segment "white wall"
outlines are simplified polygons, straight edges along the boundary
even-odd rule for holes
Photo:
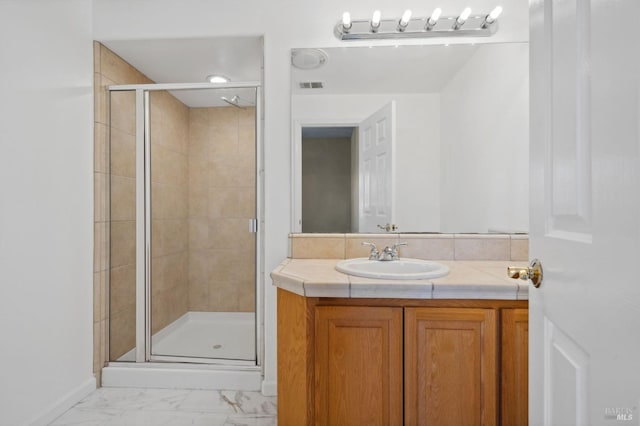
[[[517,231],[528,231],[529,130],[528,113],[529,86],[528,77],[528,44],[516,43],[497,46],[482,46],[441,91],[442,175],[442,232],[486,232],[490,230]]]
[[[92,372],[93,154],[93,89],[91,3],[84,0],[45,1],[1,0],[0,5],[0,216],[0,407],[0,425],[45,424],[96,387]]]
[[[275,293],[268,274],[287,254],[287,235],[290,229],[290,75],[290,49],[296,47],[328,47],[345,45],[333,36],[333,27],[345,9],[349,10],[354,18],[370,16],[374,6],[371,2],[359,0],[328,0],[320,2],[284,0],[253,0],[231,1],[191,0],[94,0],[94,33],[97,40],[157,38],[181,38],[247,35],[265,35],[265,136],[266,248],[265,329],[267,345],[265,355],[265,391],[275,391],[276,370]],[[489,39],[475,40],[477,42],[528,41],[528,0],[504,0],[500,2],[504,9],[498,33]],[[467,0],[448,0],[445,5],[440,1],[406,0],[400,6],[396,0],[380,0],[374,5],[386,16],[399,16],[404,8],[411,8],[415,15],[425,15],[438,6],[445,7],[445,14],[456,14],[469,4]],[[474,0],[474,10],[489,12],[496,4],[495,0]],[[443,44],[442,39],[402,41],[407,44]],[[349,45],[398,44],[397,40],[386,42],[354,42]],[[449,42],[469,42],[463,38]]]
[[[349,121],[358,124],[394,99],[396,103],[396,134],[395,183],[394,187],[395,211],[394,223],[400,227],[400,231],[426,231],[437,232],[440,228],[440,204],[439,199],[440,181],[440,137],[439,133],[440,119],[439,107],[440,100],[437,94],[369,94],[365,95],[293,95],[292,100],[292,119],[296,121],[319,120],[327,123]]]

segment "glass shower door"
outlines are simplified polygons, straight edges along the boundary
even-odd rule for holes
[[[254,221],[256,214],[256,88],[234,89],[162,90],[147,92],[145,137],[150,151],[150,265],[151,277],[148,292],[148,334],[151,360],[168,361],[208,362],[218,360],[256,361],[256,240]]]

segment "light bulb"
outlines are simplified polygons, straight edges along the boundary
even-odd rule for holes
[[[496,20],[499,17],[503,10],[501,6],[497,6],[497,7],[493,9],[489,15],[490,22],[492,22]]]
[[[352,26],[351,17],[349,12],[344,12],[342,16],[342,24],[343,30],[348,31],[351,27]]]
[[[436,8],[428,19],[425,28],[427,30],[431,30],[436,24],[442,12],[441,8]]]
[[[371,22],[371,28],[372,32],[376,32],[378,29],[380,25],[381,16],[381,12],[379,10],[375,10],[372,17]]]
[[[464,22],[468,19],[471,13],[471,9],[468,7],[463,10],[463,11],[460,15],[459,19],[460,19]]]
[[[471,9],[467,6],[458,17],[455,22],[453,28],[454,30],[458,30],[466,21],[469,17],[471,13]]]
[[[411,10],[407,10],[409,9],[405,10],[401,18],[400,22],[400,26],[405,27],[407,26],[411,18],[412,13]]]

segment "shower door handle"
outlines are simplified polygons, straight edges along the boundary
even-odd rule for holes
[[[257,220],[255,219],[249,219],[249,232],[252,233],[257,233]]]

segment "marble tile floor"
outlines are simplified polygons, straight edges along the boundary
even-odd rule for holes
[[[265,397],[259,392],[195,390],[153,389],[127,388],[99,388],[54,421],[50,426],[184,426],[190,425],[201,426],[276,426],[277,422],[276,397]]]

